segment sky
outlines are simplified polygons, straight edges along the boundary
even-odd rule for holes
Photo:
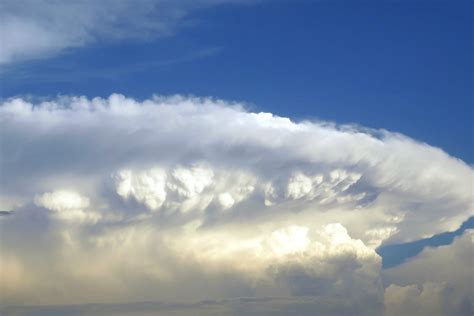
[[[298,119],[313,118],[341,123],[357,123],[363,126],[400,132],[443,149],[452,155],[469,163],[473,163],[472,138],[472,1],[456,1],[327,1],[262,1],[252,4],[224,4],[201,8],[174,27],[170,34],[155,35],[155,29],[144,40],[134,37],[117,40],[104,35],[88,44],[77,48],[65,47],[50,58],[39,58],[7,66],[3,71],[1,97],[6,98],[18,95],[53,96],[64,94],[106,97],[115,92],[143,99],[157,93],[208,96],[251,103],[256,109]]]
[[[0,311],[6,315],[290,315],[472,315],[474,309],[473,276],[473,224],[472,1],[422,0],[348,1],[340,0],[299,1],[269,0],[124,0],[84,1],[5,0],[0,3],[0,259]]]

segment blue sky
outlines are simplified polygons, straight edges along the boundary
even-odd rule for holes
[[[473,163],[472,136],[472,1],[424,1],[415,1],[265,1],[250,5],[221,5],[192,12],[186,21],[167,36],[142,40],[136,38],[118,41],[105,39],[83,47],[66,49],[57,55],[9,65],[2,70],[2,98],[18,95],[53,96],[60,94],[103,96],[118,92],[137,98],[146,98],[153,94],[188,94],[242,101],[252,104],[254,110],[267,111],[296,119],[314,118],[342,123],[356,123],[364,126],[400,132],[443,149],[452,155],[469,163]]]

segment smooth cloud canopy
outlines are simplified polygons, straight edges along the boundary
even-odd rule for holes
[[[9,99],[0,106],[2,133],[2,173],[1,211],[14,210],[14,215],[1,218],[2,240],[2,299],[4,304],[63,304],[148,301],[192,302],[209,299],[224,300],[211,306],[233,310],[236,297],[255,297],[262,315],[269,312],[268,298],[283,309],[298,305],[302,314],[319,308],[322,315],[340,315],[355,310],[364,315],[383,313],[384,295],[381,273],[381,261],[374,249],[381,244],[414,240],[456,228],[472,214],[472,168],[438,149],[397,134],[318,122],[296,122],[267,113],[251,113],[241,104],[203,98],[157,97],[142,102],[112,94],[109,98],[64,97],[35,104],[23,99]],[[416,290],[393,279],[385,294],[385,301],[391,302]],[[439,287],[426,285],[423,291],[437,292]],[[397,314],[390,304],[389,315]],[[248,301],[238,308],[249,308]],[[471,295],[466,304],[473,304]]]

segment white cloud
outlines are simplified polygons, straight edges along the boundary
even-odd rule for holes
[[[166,199],[167,194],[165,190],[166,177],[166,173],[162,170],[158,168],[154,168],[147,171],[136,174],[130,170],[122,170],[116,173],[114,176],[116,183],[116,191],[118,195],[127,200],[131,196],[139,202],[145,204],[150,210],[156,210],[160,208]]]
[[[184,20],[194,11],[222,3],[241,2],[250,2],[245,0],[236,1],[216,0],[175,1],[163,0],[103,0],[99,1],[87,0],[78,1],[64,0],[19,0],[5,0],[0,3],[0,37],[2,41],[0,48],[0,64],[8,63],[54,55],[66,50],[84,46],[99,41],[110,40],[136,39],[140,40],[171,35],[176,31],[180,24],[185,24]]]
[[[191,168],[177,168],[172,172],[172,176],[175,181],[174,183],[169,183],[169,188],[180,196],[186,198],[191,198],[196,196],[202,193],[204,189],[212,183],[214,174],[212,170],[208,168],[193,167]]]
[[[293,199],[299,199],[304,198],[310,200],[319,199],[319,203],[324,204],[335,202],[341,202],[348,201],[351,199],[362,199],[365,194],[361,193],[355,196],[347,195],[341,196],[340,193],[343,193],[360,179],[361,175],[356,173],[349,173],[345,170],[335,169],[325,175],[319,174],[309,177],[301,173],[298,173],[292,176],[288,181],[286,197]]]
[[[56,190],[58,191],[48,192],[35,196],[34,201],[35,205],[41,207],[45,208],[54,212],[54,216],[58,218],[78,222],[86,222],[84,221],[96,222],[102,218],[101,214],[90,210],[86,210],[90,204],[89,198],[82,196],[76,192],[67,190]]]
[[[35,204],[57,212],[61,212],[73,210],[81,210],[88,207],[90,203],[88,198],[82,196],[75,192],[62,190],[62,191],[49,192],[35,197]]]
[[[13,207],[14,215],[0,219],[2,234],[2,262],[11,272],[3,299],[7,303],[62,303],[156,301],[193,301],[242,297],[294,299],[307,308],[305,296],[313,297],[320,306],[342,306],[377,314],[367,308],[381,311],[384,296],[380,272],[380,259],[374,250],[380,244],[416,239],[457,228],[471,213],[473,204],[471,195],[473,174],[471,167],[437,149],[400,135],[384,131],[371,131],[321,122],[296,122],[267,113],[249,113],[244,105],[206,98],[160,97],[139,101],[115,94],[108,98],[63,97],[35,104],[23,99],[6,100],[0,107],[0,123],[2,127],[2,201]],[[413,290],[412,283],[403,281],[408,272],[403,272],[390,282],[386,302]],[[427,276],[419,282],[418,294],[444,292],[424,284],[445,282],[441,278]],[[338,296],[347,298],[346,306],[337,300]],[[449,253],[446,257],[460,257],[460,253]]]
[[[219,202],[225,210],[233,206],[235,202],[234,198],[229,193],[225,192],[226,193],[221,193],[218,197]]]
[[[14,99],[4,102],[0,114],[4,128],[5,178],[16,180],[4,184],[4,195],[19,199],[68,186],[71,182],[90,197],[92,203],[109,203],[111,198],[100,191],[111,174],[116,176],[117,185],[113,190],[124,199],[132,199],[152,209],[166,211],[164,206],[189,211],[199,207],[203,211],[220,204],[225,196],[229,207],[229,194],[234,201],[231,212],[227,215],[206,211],[203,220],[230,220],[231,215],[257,219],[271,213],[273,221],[284,220],[290,215],[300,220],[317,219],[316,226],[339,220],[356,236],[368,242],[372,237],[374,245],[388,238],[392,241],[407,241],[455,229],[471,214],[472,204],[471,193],[473,172],[471,167],[439,150],[397,134],[381,131],[376,134],[346,126],[339,127],[321,123],[302,122],[298,123],[266,113],[248,113],[239,105],[216,100],[178,97],[152,99],[140,102],[113,94],[109,99],[63,98],[33,105],[24,100]],[[244,202],[251,205],[253,212],[237,208]],[[120,178],[119,172],[129,170],[131,178]],[[164,174],[157,176],[153,170],[163,170]]]
[[[270,247],[274,253],[281,255],[286,255],[294,253],[302,252],[306,251],[310,242],[309,238],[307,237],[308,231],[308,227],[295,226],[291,226],[284,229],[280,229],[273,232],[270,237],[269,240]]]
[[[167,190],[184,199],[200,196],[212,183],[212,190],[230,194],[236,201],[255,191],[271,203],[278,204],[299,200],[298,211],[314,206],[321,211],[337,205],[341,208],[371,210],[385,225],[379,229],[386,229],[388,224],[396,226],[414,225],[406,228],[426,235],[455,228],[469,215],[472,172],[470,167],[437,149],[413,141],[396,134],[383,133],[382,139],[354,129],[305,122],[297,124],[286,119],[264,114],[246,113],[237,107],[229,108],[221,101],[178,98],[158,98],[140,103],[115,94],[109,99],[87,100],[83,98],[61,99],[34,106],[21,99],[6,101],[2,108],[2,119],[6,125],[5,134],[15,140],[6,144],[6,154],[20,151],[27,138],[33,138],[32,146],[25,149],[40,159],[25,161],[29,155],[20,155],[23,164],[37,175],[35,179],[51,178],[59,182],[61,173],[68,171],[75,181],[84,182],[87,175],[75,172],[74,168],[89,168],[91,177],[99,180],[127,169],[133,172],[134,184],[128,187],[129,180],[124,179],[116,190],[122,197],[131,196],[139,201],[146,200],[144,190],[158,190],[149,194],[157,199],[157,206],[165,200]],[[148,176],[153,168],[167,170],[166,188]],[[10,170],[21,170],[15,160],[7,161]],[[65,158],[49,155],[46,149],[64,153]],[[192,167],[198,161],[206,161],[207,167]],[[431,226],[433,219],[445,218],[443,222]],[[242,182],[233,189],[228,191],[233,182]],[[35,180],[26,189],[40,184]],[[33,120],[36,126],[25,128]],[[416,232],[411,239],[421,237]],[[18,184],[14,193],[21,191]],[[50,185],[44,191],[54,189]],[[402,235],[410,238],[406,231]]]

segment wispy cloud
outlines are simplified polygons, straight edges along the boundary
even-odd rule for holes
[[[147,40],[172,35],[182,27],[192,24],[189,18],[194,12],[213,6],[226,3],[249,3],[253,1],[239,0],[232,1],[220,0],[175,1],[163,0],[126,0],[120,1],[106,0],[102,1],[84,0],[80,1],[14,0],[5,0],[0,3],[0,36],[1,40],[0,55],[0,64],[8,64],[33,59],[43,58],[56,55],[67,50],[85,46],[97,42],[123,40]]]
[[[73,61],[64,61],[60,62],[56,61],[48,64],[31,62],[19,64],[13,64],[0,68],[0,77],[5,79],[16,84],[34,80],[37,81],[53,83],[60,82],[71,82],[73,83],[90,79],[102,79],[113,80],[121,76],[127,76],[140,74],[147,71],[159,71],[165,68],[180,64],[196,61],[218,55],[222,49],[218,47],[208,47],[204,48],[196,48],[191,52],[172,57],[166,57],[143,60],[132,61],[125,63],[114,63],[114,65],[96,65],[92,66],[86,63],[80,63]]]

